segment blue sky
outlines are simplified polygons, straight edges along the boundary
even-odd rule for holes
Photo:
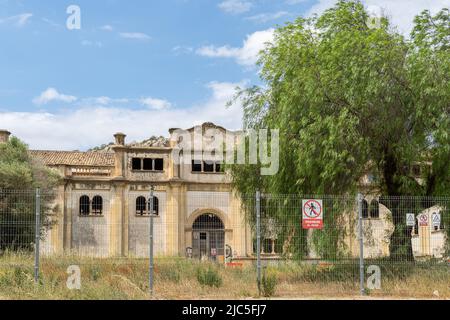
[[[238,103],[227,109],[224,104],[232,97],[235,87],[258,84],[258,70],[255,64],[257,53],[271,37],[274,28],[301,15],[307,16],[333,5],[333,0],[169,0],[162,1],[86,0],[59,1],[49,0],[30,1],[0,0],[0,35],[2,42],[0,49],[0,127],[9,130],[35,148],[46,149],[83,149],[110,141],[113,133],[119,131],[127,132],[129,140],[139,140],[154,135],[166,135],[169,127],[188,127],[208,120],[232,129],[240,129],[241,109]],[[402,30],[409,30],[413,15],[424,9],[436,10],[449,5],[449,0],[411,1],[366,0],[368,6],[377,4],[387,11]],[[69,30],[66,26],[67,15],[66,10],[69,5],[78,5],[81,11],[81,30]]]

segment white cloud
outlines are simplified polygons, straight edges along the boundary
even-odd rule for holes
[[[150,36],[144,33],[136,32],[130,32],[132,33],[126,32],[122,32],[118,34],[120,35],[120,37],[128,39],[140,40],[147,41],[145,40],[150,40],[151,38]]]
[[[145,97],[147,98],[142,98],[139,100],[140,104],[145,106],[151,109],[157,110],[161,110],[168,109],[172,107],[172,105],[169,101],[161,99],[158,99],[150,97]]]
[[[79,101],[79,105],[82,106],[104,106],[121,104],[125,104],[130,103],[130,100],[126,98],[118,98],[118,99],[105,96],[101,96],[99,97],[94,97],[84,98]]]
[[[106,31],[112,31],[115,29],[110,25],[102,25],[104,26],[100,27],[101,30]]]
[[[37,97],[33,99],[33,103],[37,105],[43,105],[53,101],[69,103],[76,101],[77,99],[75,96],[67,95],[59,93],[55,88],[49,88],[43,92]]]
[[[212,46],[205,46],[195,50],[198,55],[215,58],[234,58],[239,64],[247,67],[251,67],[255,65],[258,59],[259,52],[264,49],[267,43],[273,41],[274,29],[270,29],[256,32],[247,36],[246,40],[244,42],[242,47],[238,48],[228,46],[228,45],[220,47]]]
[[[114,132],[126,132],[128,141],[142,140],[153,135],[162,135],[167,137],[169,128],[188,128],[206,122],[213,122],[231,130],[236,130],[242,128],[242,108],[240,103],[234,103],[231,107],[226,107],[226,103],[233,97],[235,86],[245,86],[247,82],[243,81],[238,83],[211,82],[205,86],[212,92],[206,101],[187,108],[172,108],[160,110],[154,110],[147,108],[137,109],[130,109],[123,107],[81,106],[72,110],[58,113],[40,112],[0,112],[0,127],[7,129],[30,145],[34,149],[69,150],[79,149],[83,150],[112,141]]]
[[[5,18],[0,18],[0,24],[4,23],[9,24],[13,24],[14,26],[21,27],[25,26],[29,20],[30,20],[33,15],[32,13],[24,13],[18,15],[12,16]]]
[[[363,3],[368,7],[380,7],[392,20],[393,24],[397,26],[399,31],[405,34],[409,34],[412,29],[414,17],[421,12],[426,9],[430,10],[433,14],[441,9],[450,7],[450,0],[394,0],[396,1],[388,0],[363,0]],[[313,13],[320,13],[336,4],[337,0],[318,0],[318,3],[313,6],[309,12],[309,16]]]
[[[221,2],[218,6],[221,10],[227,13],[236,14],[240,14],[249,11],[253,5],[252,4],[252,3],[248,1],[236,0],[226,0]]]
[[[188,46],[179,45],[172,48],[172,51],[175,55],[186,54],[192,53],[195,50],[192,47]]]
[[[263,13],[251,16],[244,18],[247,20],[261,23],[265,23],[269,21],[278,19],[289,14],[288,12],[284,11],[278,11],[280,12],[270,13]]]
[[[306,2],[310,0],[286,0],[286,4],[293,5]]]
[[[82,46],[94,46],[99,48],[103,47],[103,43],[99,41],[82,40],[81,43]]]

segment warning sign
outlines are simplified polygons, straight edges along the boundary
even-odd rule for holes
[[[323,204],[322,200],[317,200],[311,199],[309,200],[303,200],[302,211],[302,225],[303,229],[323,229]]]
[[[440,213],[438,213],[434,212],[431,217],[433,227],[440,227],[441,223],[441,217]]]
[[[429,215],[424,214],[420,214],[418,220],[419,222],[419,226],[427,226],[429,225],[428,216]]]
[[[408,213],[406,216],[406,225],[409,227],[414,227],[415,225],[415,215],[412,213]]]

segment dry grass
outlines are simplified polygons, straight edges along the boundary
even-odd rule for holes
[[[108,299],[181,299],[194,300],[209,299],[213,300],[232,299],[253,299],[258,298],[255,267],[227,268],[218,265],[180,259],[164,258],[156,259],[155,274],[155,293],[152,298],[148,293],[148,262],[144,260],[110,260],[78,259],[65,257],[42,260],[39,284],[33,284],[33,259],[26,255],[11,255],[0,257],[0,299],[93,299],[97,300]],[[288,263],[278,267],[270,267],[278,280],[274,299],[358,299],[358,273],[354,266],[337,267],[333,266],[324,268]],[[450,299],[450,272],[447,266],[431,266],[427,268],[409,268],[402,271],[386,272],[387,276],[382,277],[382,290],[374,290],[367,293],[369,298],[385,298]],[[198,269],[212,268],[221,276],[222,284],[219,288],[200,285],[197,276]],[[69,265],[79,265],[81,270],[81,290],[69,290],[66,285],[68,277],[66,270]]]

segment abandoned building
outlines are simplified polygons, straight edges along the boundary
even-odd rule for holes
[[[58,255],[69,252],[96,257],[122,256],[127,257],[146,257],[149,253],[149,217],[152,212],[154,216],[154,251],[157,256],[186,256],[216,260],[222,262],[231,257],[235,259],[247,259],[254,256],[254,233],[245,218],[239,197],[233,192],[230,177],[223,168],[222,163],[205,158],[187,163],[174,160],[173,155],[178,142],[173,137],[175,129],[170,129],[170,138],[157,138],[138,143],[126,143],[126,135],[121,133],[114,134],[115,141],[111,144],[88,152],[31,150],[30,154],[33,158],[58,171],[65,181],[56,189],[55,212],[51,218],[57,223],[47,232],[41,246],[44,253],[50,255]],[[372,230],[372,234],[365,244],[365,257],[381,257],[389,255],[389,239],[393,229],[389,210],[377,201],[377,197],[369,194],[363,204],[363,216],[366,227]],[[411,235],[415,257],[429,256],[442,257],[447,239],[443,230],[430,226],[415,226]],[[264,236],[263,254],[268,257],[279,257],[282,253],[275,250],[274,242],[278,241],[276,234]],[[350,256],[357,257],[359,253],[356,228],[352,228],[345,241]],[[187,130],[192,133],[196,130],[203,132],[210,127],[223,132],[227,130],[210,122]],[[361,190],[365,190],[372,182],[369,174],[361,179]],[[9,131],[0,131],[0,143],[8,142]],[[148,204],[152,185],[154,189],[153,209]],[[435,207],[423,212],[428,215],[443,209]],[[351,225],[357,216],[352,214],[347,223]],[[310,258],[316,258],[312,247]]]

